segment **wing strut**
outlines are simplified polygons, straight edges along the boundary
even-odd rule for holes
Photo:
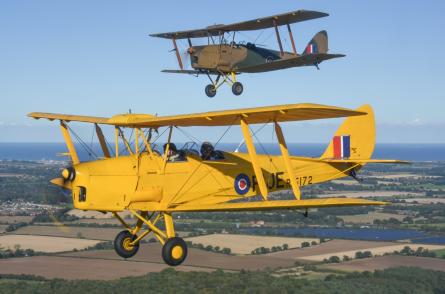
[[[67,126],[65,122],[61,120],[60,122],[61,128],[62,133],[64,138],[73,164],[77,164],[80,163],[75,147],[73,143]]]
[[[177,45],[176,40],[173,36],[172,40],[174,47],[174,48],[178,62],[180,69],[183,70],[183,65],[179,51]]]
[[[98,139],[105,158],[111,158],[110,153],[106,143],[104,135],[101,129],[97,123],[95,123],[95,128]]]
[[[278,25],[276,19],[273,19],[273,24],[274,26],[277,39],[280,50],[280,56],[282,57],[284,54],[283,48],[279,32],[278,27]]]
[[[293,171],[292,166],[289,155],[287,145],[284,138],[282,130],[280,125],[275,121],[275,129],[279,143],[280,148],[285,165],[293,192],[296,199],[299,200],[301,195],[298,183],[297,184],[296,178]]]
[[[293,51],[293,52],[296,56],[297,54],[296,46],[295,45],[293,36],[291,28],[289,24],[287,24],[287,28],[288,30],[291,43]]]
[[[258,184],[260,192],[264,200],[267,200],[268,191],[260,165],[259,166],[258,158],[251,134],[250,133],[249,127],[245,119],[243,117],[240,121],[240,123],[244,138],[254,171]]]

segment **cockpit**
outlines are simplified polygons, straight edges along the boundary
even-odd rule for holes
[[[224,160],[225,158],[224,153],[219,150],[215,150],[214,146],[210,142],[206,141],[201,144],[201,146],[194,142],[188,142],[183,145],[182,148],[178,149],[175,143],[170,143],[168,151],[167,151],[167,144],[163,144],[163,153],[165,154],[167,152],[168,162],[180,162],[187,161],[187,156],[193,156],[198,157],[205,161],[211,161]]]

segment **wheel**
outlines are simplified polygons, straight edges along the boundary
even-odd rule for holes
[[[173,237],[173,238],[168,239],[163,246],[162,251],[162,257],[165,263],[171,266],[177,266],[181,264],[185,259],[187,256],[187,246],[185,242],[182,238],[177,237]]]
[[[136,235],[132,235],[130,232],[125,230],[126,231],[121,231],[116,237],[114,241],[114,246],[116,253],[120,256],[124,258],[129,258],[135,255],[137,252],[139,248],[139,243],[138,243],[134,245],[129,244],[138,237]]]
[[[242,94],[243,90],[243,85],[239,82],[235,82],[232,86],[232,90],[233,94],[238,96],[238,95]]]
[[[215,96],[216,94],[216,89],[214,85],[210,84],[205,87],[205,92],[207,96],[211,98]]]

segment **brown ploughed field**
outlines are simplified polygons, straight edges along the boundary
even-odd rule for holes
[[[332,264],[320,266],[323,268],[347,271],[369,271],[380,270],[392,267],[398,267],[403,266],[410,267],[417,267],[434,270],[445,271],[445,259],[412,256],[392,255],[387,255],[374,258],[357,259],[350,261],[337,264]]]
[[[41,276],[48,278],[77,279],[110,280],[130,276],[140,276],[152,272],[158,272],[170,267],[162,263],[153,263],[139,262],[120,260],[112,260],[77,258],[73,258],[56,256],[35,256],[33,257],[15,258],[0,260],[0,274],[23,274]],[[177,271],[212,271],[212,269],[202,268],[197,268],[186,266],[180,266],[175,268]]]
[[[183,265],[198,267],[231,270],[239,270],[243,269],[250,270],[259,270],[264,269],[267,267],[273,268],[282,267],[290,267],[294,265],[294,261],[289,259],[264,255],[259,255],[237,256],[210,252],[192,248],[188,248],[188,256]],[[148,244],[142,244],[137,254],[129,260],[134,261],[153,263],[163,263],[161,256],[161,245],[158,243],[152,243]],[[93,260],[95,259],[120,260],[124,260],[112,250],[99,250],[95,251],[88,251],[68,253],[59,254],[59,256],[85,258]]]

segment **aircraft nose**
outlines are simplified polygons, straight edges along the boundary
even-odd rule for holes
[[[73,167],[69,167],[64,169],[63,170],[61,174],[64,180],[68,181],[72,181],[71,182],[75,179],[76,173],[75,169]]]

